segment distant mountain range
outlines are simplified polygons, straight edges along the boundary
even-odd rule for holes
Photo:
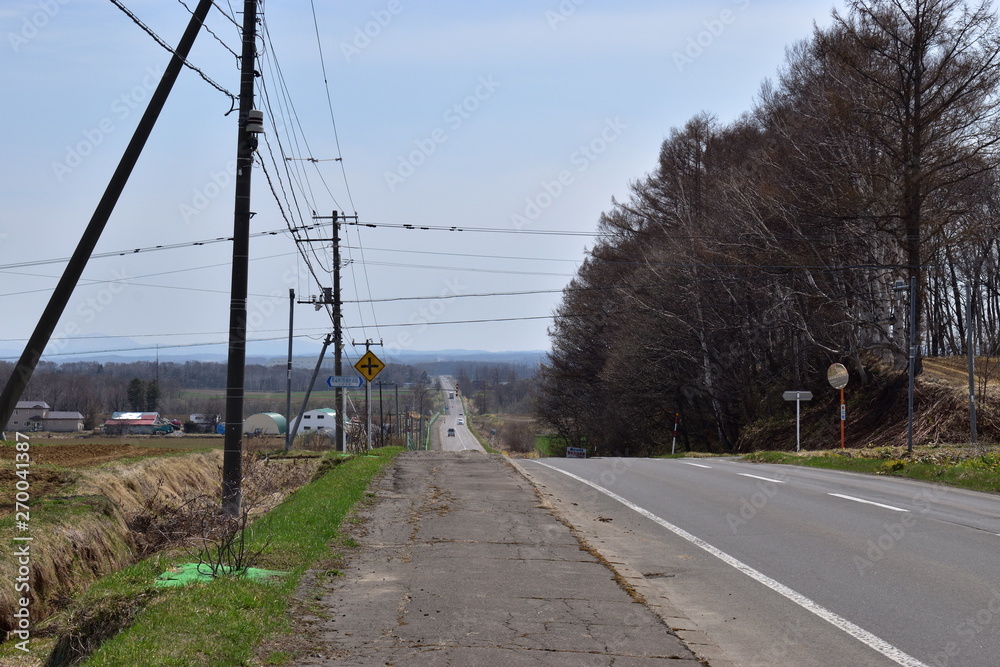
[[[180,363],[195,361],[225,363],[228,358],[226,346],[222,344],[164,348],[160,350],[130,338],[118,337],[103,337],[96,339],[69,339],[50,345],[42,360],[58,363],[84,361],[104,363],[127,363],[137,361],[155,361]],[[548,352],[540,350],[493,352],[489,351],[452,349],[432,351],[403,351],[381,352],[377,346],[372,351],[387,363],[418,365],[460,361],[470,362],[505,363],[537,365]],[[283,341],[247,342],[247,364],[278,365],[287,364],[287,342]],[[296,340],[294,346],[294,366],[299,367],[313,367],[322,345],[311,341]],[[0,360],[15,362],[24,350],[9,347],[0,348]],[[327,356],[332,366],[332,354],[328,349]]]

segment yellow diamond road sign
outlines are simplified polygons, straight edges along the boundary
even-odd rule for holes
[[[369,350],[363,356],[354,366],[356,370],[370,382],[385,368],[385,364],[380,360]]]

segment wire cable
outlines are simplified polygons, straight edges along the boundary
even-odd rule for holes
[[[338,134],[335,116],[332,103],[322,46],[316,13],[314,0],[310,0],[317,44],[319,52],[321,66],[328,105],[331,121],[333,128],[334,137],[343,176],[348,199],[355,214],[357,210],[352,197],[342,156],[343,157]]]
[[[135,23],[148,34],[161,46],[176,57],[176,51],[166,42],[147,26],[119,0],[109,0],[130,18]],[[187,67],[197,73],[204,80],[216,89],[230,97],[232,105],[231,111],[236,107],[237,97],[210,78],[201,70],[190,63],[187,59],[181,58],[182,63]]]

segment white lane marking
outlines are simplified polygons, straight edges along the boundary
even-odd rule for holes
[[[540,465],[550,468],[591,487],[651,520],[716,557],[760,583],[764,585],[857,639],[864,644],[904,667],[930,667],[924,663],[909,655],[880,638],[847,620],[794,590],[758,571],[701,539],[659,517],[651,512],[608,490],[583,478],[540,461],[535,461]]]
[[[680,464],[681,463],[702,468],[711,469],[711,466],[704,465],[696,463],[684,461],[680,461]]]
[[[761,476],[745,473],[737,473],[738,475],[757,479],[780,484],[785,482],[781,480],[772,479]]]
[[[853,501],[878,506],[887,509],[900,512],[909,512],[909,510],[885,504],[837,493],[829,493],[829,495]]]

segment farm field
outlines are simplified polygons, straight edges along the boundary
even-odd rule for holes
[[[65,467],[88,467],[98,465],[120,459],[147,457],[178,453],[192,449],[191,447],[177,448],[162,447],[162,441],[150,446],[136,445],[129,443],[96,443],[92,442],[73,444],[56,442],[42,443],[31,442],[31,458],[34,463],[55,465]],[[12,445],[6,445],[0,449],[0,459],[13,460],[16,452]]]
[[[207,447],[206,438],[195,438],[183,447],[164,447],[164,438],[149,439],[138,444],[125,440],[112,441],[108,439],[80,441],[76,438],[69,439],[45,438],[31,443],[32,464],[30,478],[32,498],[37,499],[57,492],[75,482],[74,469],[94,467],[115,461],[164,456]],[[0,480],[0,516],[13,512],[14,506],[16,476],[5,473]],[[12,469],[16,451],[13,443],[4,443],[0,448],[0,466],[5,470]]]

